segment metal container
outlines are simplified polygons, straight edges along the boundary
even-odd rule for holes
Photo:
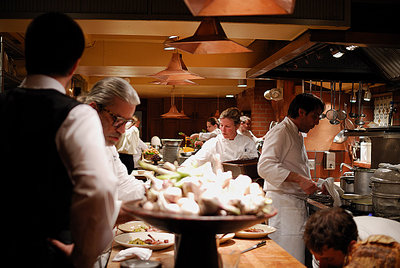
[[[400,173],[398,170],[394,170],[386,168],[378,168],[374,174],[371,178],[372,192],[372,198],[375,215],[396,220],[400,220]]]
[[[354,193],[354,176],[343,176],[341,177],[340,178],[340,186],[346,194],[347,193]]]
[[[257,158],[255,159],[239,160],[229,161],[223,162],[222,165],[225,172],[227,171],[231,171],[232,173],[233,178],[236,178],[239,174],[247,175],[253,179],[255,179],[259,178],[259,176],[257,170],[257,166],[258,160]]]
[[[357,199],[353,200],[351,206],[352,210],[358,211],[361,212],[373,212],[373,206],[372,197],[368,197],[368,198]]]
[[[178,158],[179,147],[182,141],[182,139],[162,139],[161,141],[163,145],[163,158],[164,162],[167,162],[174,163]]]
[[[365,195],[371,194],[371,187],[370,189],[371,178],[373,175],[375,171],[375,169],[370,169],[356,168],[354,171],[354,193],[358,194]]]

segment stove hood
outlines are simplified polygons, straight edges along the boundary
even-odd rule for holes
[[[400,86],[400,41],[400,34],[374,33],[358,33],[347,31],[310,30],[295,40],[274,52],[267,58],[255,66],[247,72],[247,77],[255,79],[285,79],[328,80],[339,80],[345,82],[349,82],[360,81],[372,83],[384,83],[392,85],[396,87]],[[339,59],[332,56],[335,49],[344,53]],[[351,45],[357,46],[354,50],[348,50],[345,48]]]

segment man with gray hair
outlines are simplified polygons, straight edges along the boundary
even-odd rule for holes
[[[140,104],[139,96],[132,86],[124,79],[116,77],[111,77],[100,80],[96,83],[83,101],[96,110],[98,114],[102,124],[109,160],[113,166],[113,170],[118,178],[118,200],[123,201],[130,201],[143,198],[145,190],[143,182],[129,175],[125,166],[121,161],[115,146],[127,129],[133,127],[135,122],[133,116],[136,106]],[[117,222],[125,221],[119,215]]]

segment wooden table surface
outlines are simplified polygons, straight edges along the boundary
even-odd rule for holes
[[[256,249],[247,252],[241,255],[240,258],[239,268],[249,268],[272,267],[306,267],[299,262],[292,256],[272,240],[267,237],[257,239],[248,239],[234,238],[220,245],[219,250],[220,253],[226,253],[235,250],[243,250],[258,243],[263,240],[266,240],[266,245]],[[174,246],[169,247],[169,248],[157,251],[153,251],[152,256],[149,260],[160,261],[163,268],[174,268]],[[120,266],[119,262],[113,262],[112,260],[117,253],[126,247],[119,245],[114,242],[110,258],[107,267],[110,268],[119,268]]]

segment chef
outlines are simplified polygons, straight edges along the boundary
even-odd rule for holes
[[[308,160],[302,133],[306,133],[319,123],[320,115],[324,109],[324,104],[320,98],[308,93],[304,93],[296,96],[289,106],[287,117],[266,134],[262,151],[258,164],[258,174],[265,180],[264,189],[269,197],[273,200],[274,205],[278,210],[278,214],[274,217],[270,219],[269,224],[278,230],[269,236],[282,247],[297,259],[304,264],[305,246],[302,237],[307,217],[306,202],[304,201],[307,195],[312,194],[318,190],[316,183],[311,180],[309,167],[307,166]]]
[[[240,124],[240,109],[232,107],[223,111],[220,116],[220,127],[221,133],[205,142],[203,146],[196,154],[189,157],[186,161],[182,163],[182,166],[186,166],[195,165],[199,166],[207,162],[213,162],[213,157],[219,153],[221,162],[244,159],[253,159],[258,157],[258,155],[255,143],[248,137],[237,133],[237,130]]]
[[[219,124],[218,119],[214,117],[209,117],[211,118],[208,118],[206,123],[207,129],[208,132],[204,132],[196,133],[192,134],[190,137],[192,140],[197,138],[199,140],[195,142],[195,148],[197,145],[201,146],[205,143],[204,142],[212,138],[218,136],[216,135],[221,134],[221,130],[219,128]]]

